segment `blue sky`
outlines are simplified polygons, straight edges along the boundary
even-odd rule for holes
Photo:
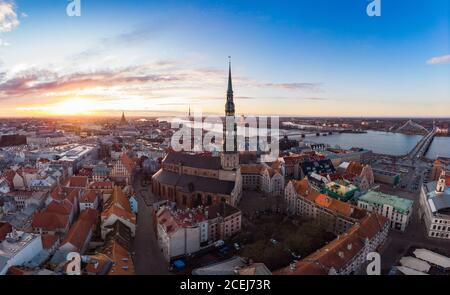
[[[68,17],[65,12],[68,1],[62,0],[0,0],[0,50],[0,99],[4,107],[0,115],[37,115],[79,112],[89,114],[119,113],[123,110],[140,114],[171,112],[184,112],[189,106],[213,113],[222,113],[225,99],[227,56],[232,55],[237,112],[242,113],[314,116],[450,116],[450,62],[449,1],[382,0],[381,17],[367,17],[366,8],[370,1],[362,0],[332,1],[328,0],[300,1],[165,1],[82,0],[81,17]],[[2,14],[10,12],[1,6],[10,5],[18,21],[2,30]]]

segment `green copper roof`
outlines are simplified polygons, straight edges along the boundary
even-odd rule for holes
[[[408,212],[412,209],[413,201],[408,199],[401,198],[396,196],[386,194],[379,192],[370,191],[359,198],[359,200],[369,203],[374,204],[381,205],[385,204],[390,205],[396,210],[402,213]]]

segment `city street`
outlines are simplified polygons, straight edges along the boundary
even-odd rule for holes
[[[141,180],[142,176],[139,172],[135,178],[133,185],[138,199],[138,211],[136,235],[134,247],[135,251],[135,263],[136,273],[139,275],[160,275],[169,274],[168,268],[169,266],[160,251],[154,231],[153,218],[152,198],[151,198],[150,194],[146,188],[141,186]]]

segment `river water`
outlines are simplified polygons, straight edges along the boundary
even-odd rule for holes
[[[404,155],[411,151],[420,140],[423,137],[419,135],[407,135],[399,133],[384,132],[378,131],[369,131],[366,133],[341,133],[343,134],[336,133],[332,135],[325,136],[307,135],[305,141],[309,142],[329,144],[332,148],[338,146],[347,149],[354,147],[358,147],[368,149],[376,153],[394,155]],[[435,138],[427,154],[427,158],[434,159],[438,156],[450,157],[450,137],[435,137]],[[282,130],[281,133],[286,134],[298,134],[302,132],[299,130]],[[289,138],[300,139],[300,136],[293,136]]]
[[[431,146],[427,154],[427,158],[431,159],[435,159],[439,156],[444,157],[450,157],[450,137],[435,137]]]
[[[419,135],[408,135],[404,134],[378,131],[369,131],[366,133],[335,133],[331,135],[323,136],[317,136],[314,134],[306,136],[305,141],[308,142],[329,144],[332,148],[338,146],[347,149],[354,147],[364,148],[372,151],[376,153],[400,156],[408,154],[420,140],[423,137]],[[427,154],[427,158],[434,159],[438,156],[446,157],[450,157],[450,137],[435,137],[431,146]],[[280,135],[287,134],[295,134],[289,138],[301,140],[300,134],[304,131],[296,129],[292,129],[288,130],[280,130]],[[223,127],[221,127],[217,130],[221,131]],[[258,131],[254,130],[255,134]]]

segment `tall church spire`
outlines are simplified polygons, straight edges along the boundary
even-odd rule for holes
[[[231,57],[229,57],[229,70],[228,81],[227,98],[225,106],[225,112],[226,118],[224,126],[224,132],[223,153],[221,153],[221,165],[224,170],[232,171],[238,169],[239,169],[239,156],[237,144],[237,125],[235,121],[235,107],[233,99],[232,79],[231,70]]]
[[[233,99],[233,94],[232,83],[231,66],[231,57],[229,57],[229,70],[228,83],[227,98],[229,98]]]
[[[229,55],[229,69],[228,84],[227,95],[227,99],[225,107],[225,112],[226,116],[234,116],[235,114],[235,107],[233,99],[232,79],[231,70],[231,58]]]
[[[124,112],[122,114],[121,122],[119,122],[123,125],[127,123]]]

